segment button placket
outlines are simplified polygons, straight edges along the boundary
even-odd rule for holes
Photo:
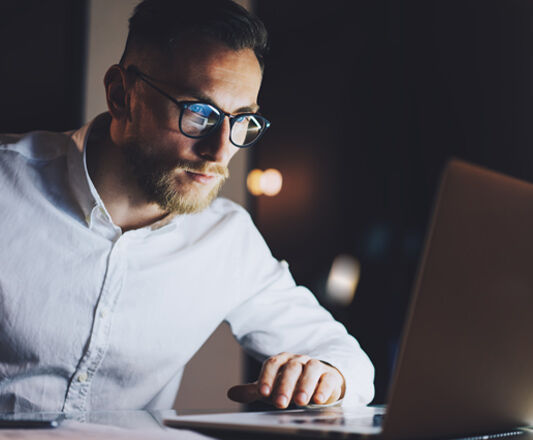
[[[126,258],[125,241],[122,236],[112,247],[108,261],[107,271],[96,309],[88,346],[80,361],[69,385],[63,408],[64,412],[87,411],[91,409],[87,407],[91,382],[106,353],[109,342],[114,307],[122,290],[126,273]]]
[[[88,377],[88,374],[86,372],[82,372],[78,374],[77,378],[78,382],[79,382],[83,383],[87,381]]]

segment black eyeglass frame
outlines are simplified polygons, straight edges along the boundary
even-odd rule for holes
[[[232,144],[239,148],[248,148],[258,142],[270,126],[270,121],[258,113],[242,113],[235,115],[230,114],[223,111],[213,104],[201,101],[179,101],[151,82],[158,80],[140,71],[136,66],[130,65],[125,70],[133,73],[152,88],[174,103],[180,109],[179,126],[180,131],[184,136],[195,139],[205,138],[214,132],[221,126],[226,115],[230,122],[230,132],[229,139]],[[214,109],[218,112],[218,121],[212,126],[203,134],[196,136],[188,134],[182,129],[183,110],[195,104],[202,104],[207,105]],[[247,144],[241,145],[234,142],[232,138],[232,128],[237,119],[245,116],[252,116],[261,120],[264,124],[256,138]]]

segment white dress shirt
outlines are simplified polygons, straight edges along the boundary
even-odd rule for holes
[[[159,409],[172,407],[186,363],[224,319],[245,349],[260,360],[283,351],[306,354],[336,366],[346,378],[345,403],[366,404],[373,398],[373,366],[355,339],[321,307],[307,289],[295,285],[286,264],[275,259],[244,209],[229,200],[218,198],[209,208],[198,214],[176,216],[169,223],[124,232],[112,221],[87,172],[85,149],[91,124],[69,133],[34,132],[23,135],[2,135],[0,139],[0,411],[84,411],[108,409]]]

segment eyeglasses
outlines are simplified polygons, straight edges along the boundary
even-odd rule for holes
[[[126,70],[132,72],[152,88],[173,102],[180,109],[179,126],[181,133],[187,137],[196,139],[205,137],[216,131],[222,124],[226,115],[229,119],[230,123],[230,133],[229,138],[232,144],[240,148],[244,148],[249,147],[256,143],[270,126],[270,122],[261,115],[254,113],[244,113],[232,115],[223,111],[212,104],[199,101],[179,101],[172,97],[157,86],[151,81],[158,81],[141,72],[134,66],[129,66]]]

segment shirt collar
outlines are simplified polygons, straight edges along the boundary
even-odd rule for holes
[[[99,115],[90,122],[79,129],[71,133],[71,138],[73,142],[70,144],[67,156],[69,179],[73,193],[79,204],[82,210],[86,220],[90,217],[92,210],[97,206],[104,208],[103,203],[94,186],[88,172],[86,160],[86,147],[91,129],[97,121],[106,118],[111,118],[107,112]]]

